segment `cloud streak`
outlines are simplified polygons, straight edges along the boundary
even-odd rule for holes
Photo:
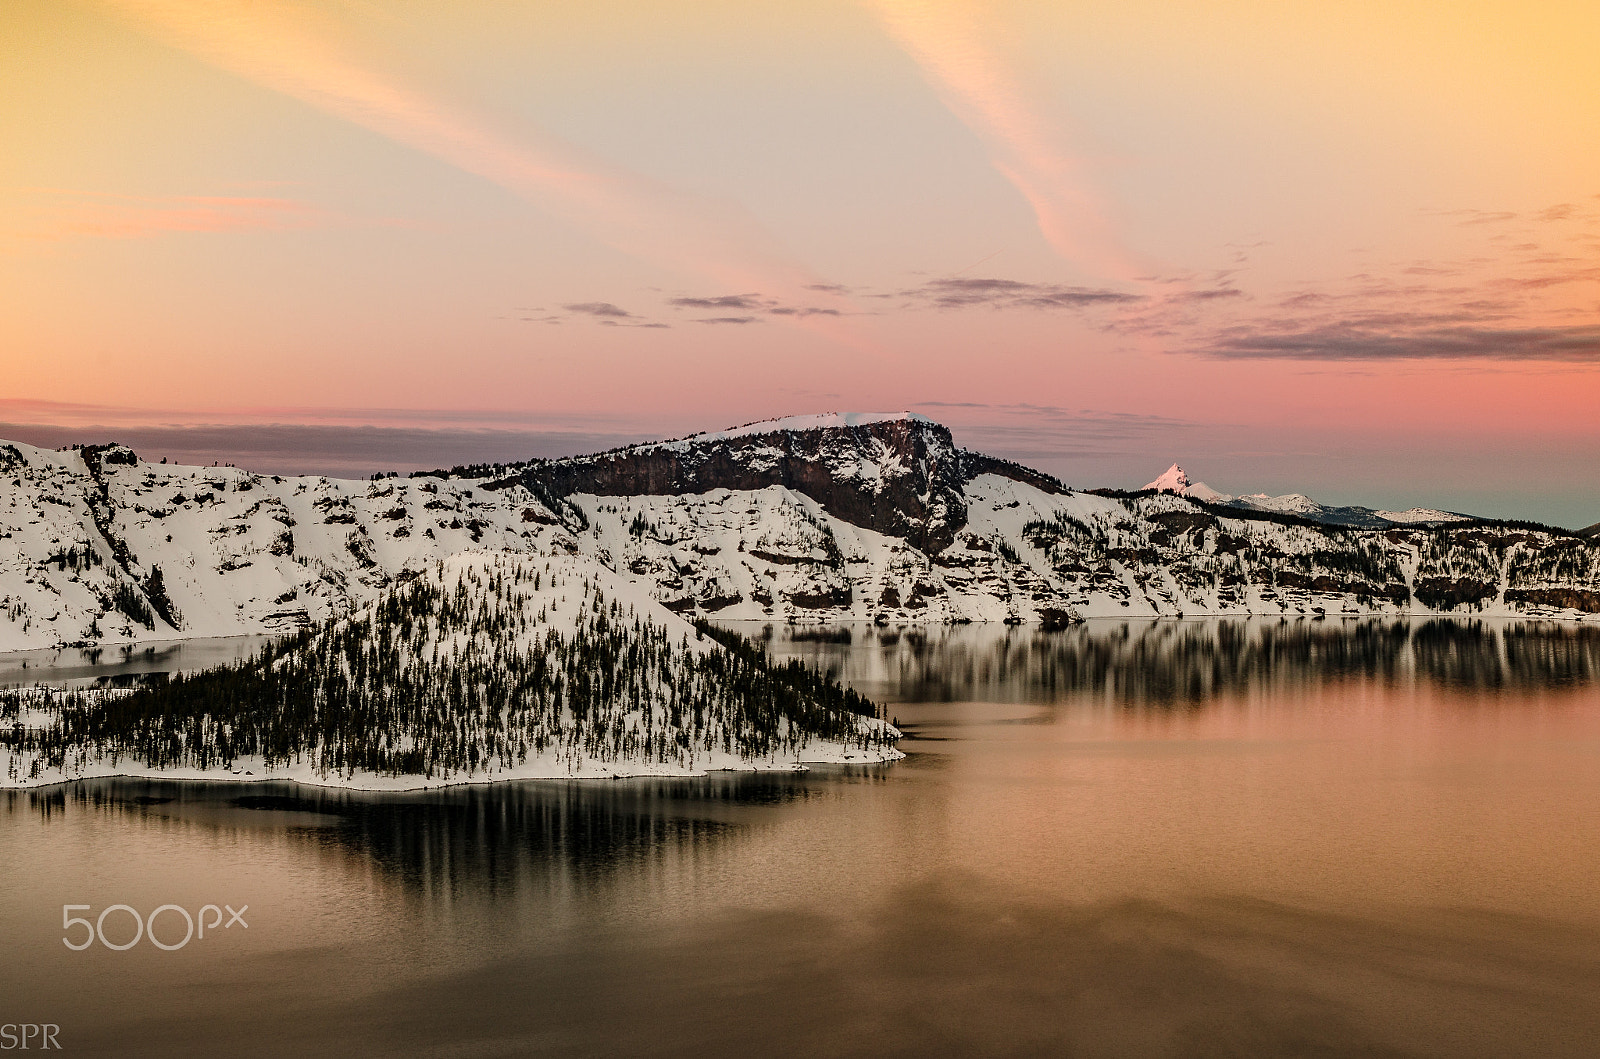
[[[623,171],[572,146],[550,139],[503,132],[475,115],[445,105],[365,65],[354,50],[341,44],[337,27],[304,6],[291,2],[251,3],[240,0],[100,0],[145,31],[213,65],[484,178],[581,228],[615,249],[678,273],[687,270],[726,284],[788,290],[818,282],[806,270],[789,261],[762,227],[732,204],[708,202]]]
[[[633,319],[633,314],[609,302],[570,303],[563,306],[566,311],[607,319]]]
[[[961,309],[974,307],[1044,309],[1079,309],[1109,305],[1126,305],[1143,301],[1143,296],[1109,289],[1051,284],[1039,284],[999,278],[972,278],[951,277],[932,280],[919,287],[899,292],[901,296],[942,309]]]
[[[1066,132],[1044,117],[1003,60],[988,43],[984,9],[966,0],[865,0],[892,38],[917,62],[947,107],[987,144],[992,164],[1030,204],[1040,230],[1053,249],[1064,258],[1097,275],[1132,280],[1149,271],[1126,249],[1082,156],[1068,149]]]
[[[757,294],[740,294],[704,297],[688,296],[670,298],[667,304],[675,308],[708,311],[729,311],[747,314],[758,313],[781,317],[804,318],[816,316],[837,317],[844,315],[840,309],[828,307],[786,305],[773,298]],[[743,323],[758,322],[758,318],[749,314],[737,317],[725,316],[698,321],[709,323]],[[807,288],[831,292],[840,289],[828,285],[814,285]]]
[[[1306,330],[1274,333],[1235,332],[1222,336],[1202,351],[1211,356],[1230,359],[1272,359],[1338,361],[1447,360],[1467,359],[1474,360],[1579,362],[1600,363],[1600,327],[1590,325],[1507,328],[1463,326],[1383,329],[1344,325],[1333,325]]]

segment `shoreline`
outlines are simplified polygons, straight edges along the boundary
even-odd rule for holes
[[[834,745],[824,751],[804,751],[793,761],[752,761],[718,753],[706,766],[685,768],[661,763],[584,762],[575,772],[569,767],[558,770],[556,761],[547,760],[489,774],[436,778],[358,773],[349,779],[320,775],[305,765],[273,770],[254,762],[255,769],[226,770],[185,767],[161,769],[120,765],[89,766],[76,775],[41,775],[38,779],[0,780],[0,791],[37,790],[91,780],[116,779],[181,782],[246,784],[280,782],[320,788],[375,793],[397,793],[526,781],[570,780],[589,781],[636,779],[683,779],[703,777],[715,772],[744,773],[804,773],[812,766],[893,764],[907,755],[893,746],[878,751]]]
[[[1225,610],[1196,610],[1179,613],[1098,613],[1082,616],[1061,625],[1032,620],[1014,622],[993,618],[967,618],[932,621],[891,621],[881,624],[873,618],[855,615],[790,618],[706,618],[715,624],[778,628],[860,627],[893,630],[951,628],[965,626],[998,626],[1042,632],[1052,632],[1098,622],[1167,622],[1229,620],[1266,620],[1349,621],[1382,620],[1534,621],[1576,625],[1600,623],[1600,613],[1568,609],[1559,613],[1530,612],[1505,610],[1477,611],[1378,610],[1370,611],[1280,612]],[[143,653],[197,644],[252,639],[276,639],[293,635],[294,631],[256,631],[149,639],[110,639],[96,642],[74,641],[41,646],[0,647],[0,665],[27,655],[43,655],[69,651],[96,652],[113,650]]]

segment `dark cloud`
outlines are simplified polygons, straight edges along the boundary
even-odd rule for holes
[[[1210,301],[1243,296],[1243,291],[1236,288],[1215,288],[1211,289],[1201,289],[1182,292],[1173,296],[1176,300],[1199,301]]]
[[[927,302],[936,307],[949,309],[982,306],[994,308],[1072,309],[1099,305],[1138,302],[1144,300],[1143,296],[1102,288],[1032,283],[1006,279],[949,277],[930,281],[920,287],[901,292],[901,296]]]
[[[679,297],[670,299],[668,303],[674,307],[710,310],[718,309],[752,311],[763,311],[768,307],[768,303],[756,295],[730,295],[714,297]]]
[[[850,293],[850,288],[844,285],[838,284],[819,283],[815,284],[806,285],[804,289],[816,292],[842,295]]]
[[[763,313],[776,316],[805,317],[821,315],[838,317],[844,314],[839,309],[807,306],[790,306],[782,304],[773,299],[753,294],[710,297],[679,297],[670,299],[668,304],[678,308],[709,310],[732,310],[747,313]],[[757,322],[751,317],[718,317],[699,321],[711,323],[746,323]],[[827,285],[813,285],[807,289],[834,289]]]
[[[1202,351],[1211,356],[1233,359],[1337,360],[1464,359],[1488,359],[1534,361],[1600,361],[1600,326],[1497,328],[1468,326],[1412,329],[1384,329],[1338,324],[1297,331],[1266,333],[1240,330],[1224,335]]]
[[[697,318],[696,322],[707,324],[728,324],[741,325],[761,322],[758,317],[750,316],[722,316],[724,317]]]
[[[617,319],[625,319],[634,318],[632,314],[609,302],[587,302],[563,305],[566,311],[602,318]]]
[[[773,315],[806,317],[817,315],[838,316],[842,315],[838,309],[810,307],[796,307],[776,306],[767,311]]]
[[[1536,215],[1539,221],[1557,221],[1569,219],[1575,215],[1577,208],[1573,203],[1564,203],[1549,207]]]

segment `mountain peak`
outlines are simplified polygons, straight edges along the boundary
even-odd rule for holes
[[[1179,464],[1174,463],[1169,469],[1153,481],[1144,486],[1144,490],[1153,490],[1185,494],[1192,485],[1191,481],[1187,474]]]
[[[1152,482],[1144,486],[1144,490],[1154,490],[1188,497],[1209,503],[1225,503],[1233,498],[1218,492],[1202,482],[1194,482],[1179,464],[1174,463],[1169,469]]]

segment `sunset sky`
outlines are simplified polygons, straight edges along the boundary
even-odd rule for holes
[[[1174,461],[1229,493],[1303,491],[1325,502],[1433,506],[1582,526],[1600,518],[1600,6],[1590,0],[1340,0],[645,2],[641,0],[329,0],[8,0],[0,20],[0,438],[47,444],[122,438],[150,458],[229,459],[265,470],[366,471],[567,452],[810,411],[911,409],[949,424],[962,444],[1024,460],[1081,485],[1140,486]]]

